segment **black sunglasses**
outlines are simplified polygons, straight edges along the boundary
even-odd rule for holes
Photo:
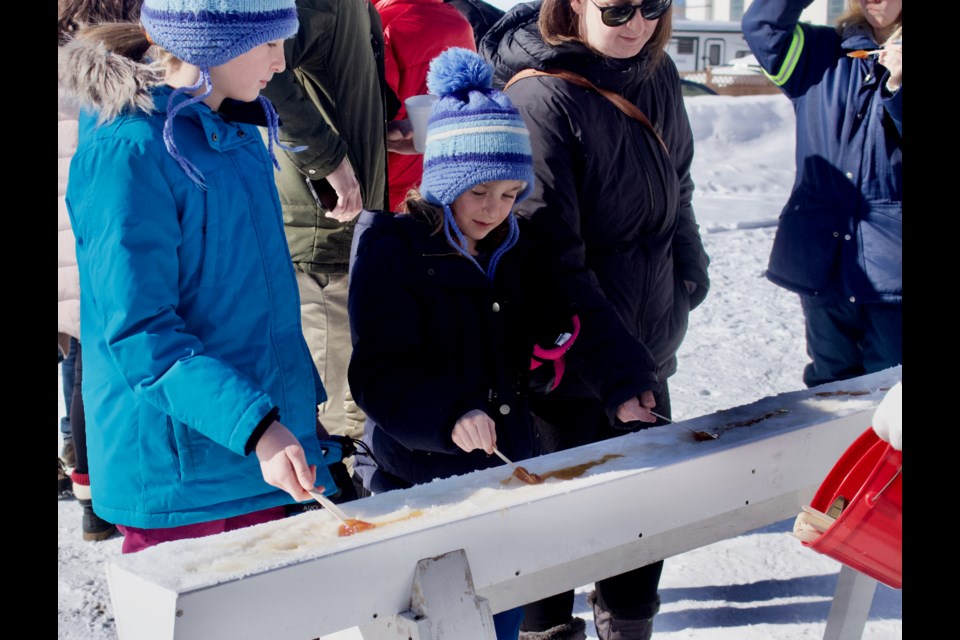
[[[601,20],[606,26],[613,27],[621,26],[629,22],[638,10],[643,18],[647,20],[656,20],[666,13],[672,4],[672,0],[645,0],[640,4],[620,4],[605,6],[599,6],[595,0],[591,0],[601,13]]]

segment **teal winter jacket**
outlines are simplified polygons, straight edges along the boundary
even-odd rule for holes
[[[248,452],[248,442],[258,425],[279,408],[278,419],[302,441],[309,464],[319,464],[318,483],[331,487],[315,433],[317,404],[326,397],[301,332],[298,290],[285,236],[271,161],[255,125],[231,121],[201,103],[182,109],[174,120],[174,139],[179,150],[203,174],[206,190],[194,185],[165,147],[162,136],[170,87],[153,88],[155,112],[127,109],[99,127],[94,112],[81,115],[79,146],[70,168],[67,203],[76,238],[82,298],[83,391],[88,427],[88,452],[92,494],[98,515],[111,522],[142,528],[170,527],[230,517],[291,502],[288,495],[264,482],[256,455]]]

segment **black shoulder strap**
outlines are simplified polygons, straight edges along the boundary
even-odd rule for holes
[[[669,151],[665,143],[650,121],[638,107],[619,94],[608,90],[599,88],[587,79],[576,73],[561,69],[551,70],[539,70],[530,68],[522,70],[513,76],[504,86],[504,91],[517,81],[526,78],[538,76],[547,76],[558,77],[577,85],[595,91],[609,100],[626,115],[640,122],[653,133],[669,158]]]

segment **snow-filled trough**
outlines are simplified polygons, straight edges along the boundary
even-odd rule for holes
[[[771,397],[725,411],[522,462],[529,471],[542,474],[564,469],[581,474],[570,479],[551,478],[541,485],[521,485],[506,466],[455,477],[342,505],[347,514],[379,526],[346,538],[338,536],[338,521],[324,510],[206,538],[172,542],[111,560],[106,569],[120,639],[187,638],[313,638],[351,627],[399,631],[397,615],[411,609],[411,588],[419,561],[463,549],[479,602],[464,603],[482,617],[755,529],[795,515],[810,498],[840,455],[869,426],[875,407],[902,373],[899,367],[879,373]],[[691,429],[720,434],[717,440],[696,440]],[[446,605],[451,621],[464,613]]]

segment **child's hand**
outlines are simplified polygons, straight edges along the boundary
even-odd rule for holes
[[[303,448],[295,436],[281,423],[274,421],[267,429],[257,443],[255,451],[260,463],[263,478],[269,484],[285,491],[296,501],[301,502],[312,498],[308,491],[313,488],[316,480],[316,466],[307,464]]]
[[[452,433],[452,440],[458,447],[467,452],[482,448],[488,455],[492,455],[496,442],[495,422],[487,414],[480,410],[473,410],[463,415],[456,423]]]

